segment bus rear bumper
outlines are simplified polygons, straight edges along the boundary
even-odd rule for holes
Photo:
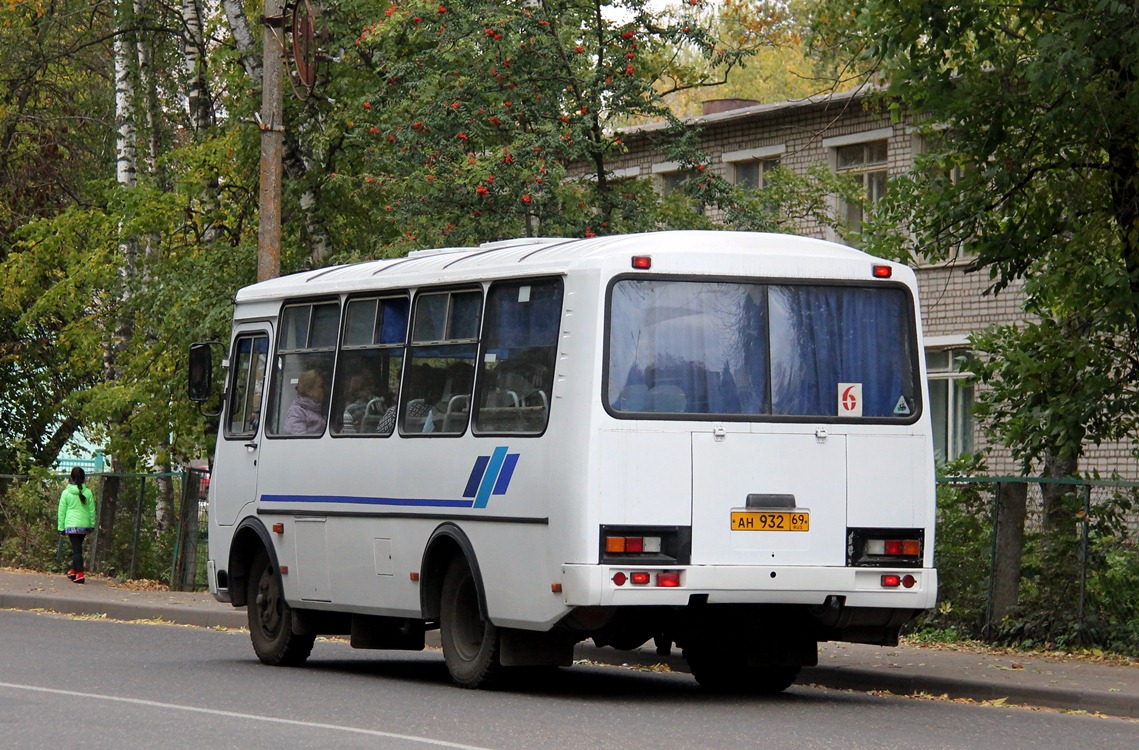
[[[684,606],[697,601],[713,604],[787,604],[822,605],[831,597],[842,597],[847,607],[858,607],[918,610],[932,608],[936,603],[937,571],[933,568],[886,568],[803,566],[680,566],[676,567],[566,564],[562,568],[562,592],[566,606]]]

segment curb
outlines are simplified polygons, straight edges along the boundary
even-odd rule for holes
[[[100,615],[112,619],[129,621],[158,619],[175,624],[212,628],[240,629],[246,627],[247,619],[244,609],[222,609],[205,611],[171,605],[157,607],[152,604],[142,604],[127,602],[115,602],[75,599],[53,595],[9,593],[0,593],[0,609],[41,610],[77,615]]]

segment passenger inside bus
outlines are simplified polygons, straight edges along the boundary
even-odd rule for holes
[[[342,418],[342,431],[346,433],[375,431],[375,423],[384,411],[384,400],[375,393],[375,379],[370,372],[362,371],[352,375],[349,380],[347,396],[349,403],[345,406]],[[370,425],[371,429],[366,429],[365,420],[370,414],[376,418]]]
[[[285,433],[293,435],[307,435],[323,433],[327,419],[325,414],[327,391],[324,375],[319,370],[311,369],[301,374],[296,385],[297,396],[289,407],[284,424]]]

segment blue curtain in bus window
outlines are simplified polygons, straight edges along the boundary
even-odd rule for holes
[[[771,356],[772,410],[775,414],[805,416],[836,416],[839,412],[838,383],[861,384],[863,397],[862,417],[908,416],[894,413],[904,396],[911,410],[913,401],[910,353],[905,294],[898,289],[861,289],[838,287],[810,287],[772,286],[769,290],[771,325]]]
[[[381,344],[401,344],[405,343],[408,319],[409,304],[406,298],[381,299],[381,309],[382,319],[380,324],[379,339],[376,343]]]

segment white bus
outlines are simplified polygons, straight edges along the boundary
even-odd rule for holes
[[[468,687],[490,686],[515,666],[570,665],[575,644],[585,639],[620,649],[679,646],[698,682],[712,689],[778,692],[792,683],[802,666],[815,664],[820,640],[896,645],[901,625],[936,602],[934,466],[915,278],[911,270],[836,244],[786,235],[692,231],[576,239],[522,239],[311,271],[248,286],[237,293],[209,502],[209,587],[219,600],[247,606],[254,650],[267,664],[299,664],[308,657],[317,634],[347,634],[358,648],[422,649],[426,631],[439,627],[444,660],[455,683]],[[209,347],[201,344],[191,352],[191,397],[208,395]]]

